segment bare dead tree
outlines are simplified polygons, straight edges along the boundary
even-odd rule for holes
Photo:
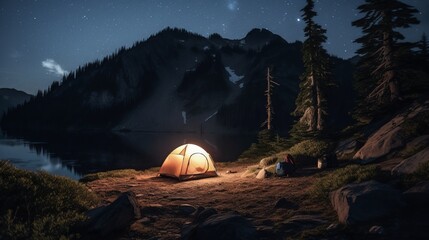
[[[277,82],[273,81],[273,77],[271,75],[270,69],[268,66],[267,71],[266,79],[267,83],[267,88],[265,92],[265,96],[267,97],[266,109],[267,115],[267,119],[263,122],[261,126],[267,125],[267,130],[271,130],[272,126],[271,121],[272,123],[272,116],[274,113],[272,105],[271,97],[273,88],[274,86],[272,85],[276,85],[279,86],[279,84]]]

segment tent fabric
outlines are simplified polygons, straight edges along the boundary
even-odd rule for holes
[[[163,164],[160,169],[159,174],[161,176],[165,176],[177,178],[180,180],[184,180],[198,178],[210,177],[217,176],[216,169],[213,161],[209,153],[208,153],[202,148],[196,145],[192,144],[185,144],[174,149],[165,159]]]

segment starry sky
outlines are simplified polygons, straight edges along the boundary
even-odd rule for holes
[[[213,33],[218,33],[227,38],[234,39],[241,39],[253,28],[266,28],[290,42],[304,39],[300,9],[305,5],[305,0],[131,0],[0,0],[0,87],[11,87],[33,94],[39,89],[46,89],[54,80],[60,80],[62,75],[74,70],[80,65],[102,58],[123,46],[130,47],[133,43],[144,39],[168,26],[182,28],[207,36]],[[328,40],[325,46],[329,53],[342,58],[351,58],[359,46],[352,41],[360,34],[360,29],[351,26],[351,21],[359,18],[357,8],[364,0],[316,0],[317,22],[327,29]],[[429,35],[429,1],[425,0],[402,0],[421,11],[417,16],[420,20],[421,24],[405,31],[408,41],[418,41],[425,30]]]

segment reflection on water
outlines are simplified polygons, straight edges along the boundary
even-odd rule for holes
[[[197,134],[169,133],[133,133],[85,134],[70,134],[58,136],[31,136],[24,139],[10,138],[0,135],[0,159],[6,159],[19,168],[31,170],[43,170],[55,174],[77,179],[86,174],[101,171],[130,168],[142,170],[160,166],[167,155],[178,146],[185,143],[193,143],[203,147],[211,154],[215,161],[222,162],[236,160],[240,153],[251,144],[253,137],[240,135],[223,135],[207,134],[202,136]]]

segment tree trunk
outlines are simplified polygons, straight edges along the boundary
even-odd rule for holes
[[[317,93],[316,89],[314,76],[312,71],[311,70],[311,75],[309,76],[311,84],[311,91],[312,93],[311,100],[312,98],[311,107],[313,109],[309,123],[309,131],[315,131],[317,128],[317,114],[318,110],[317,105]]]
[[[386,84],[386,89],[388,86],[390,93],[390,101],[395,101],[400,98],[399,85],[398,81],[396,77],[396,72],[394,59],[393,52],[393,39],[392,32],[388,30],[383,33],[383,47],[384,49],[383,54],[383,58],[385,62],[385,72],[383,75],[383,80],[382,82]],[[391,24],[391,15],[385,12],[383,13],[386,24]]]
[[[267,112],[267,129],[270,130],[271,130],[271,122],[272,118],[271,113],[272,113],[271,104],[271,81],[270,70],[268,67],[267,72],[267,89],[266,93],[267,97],[267,104],[266,108]]]
[[[321,105],[322,99],[319,83],[316,84],[317,103],[317,130],[322,131],[324,127],[323,116],[322,103]]]

